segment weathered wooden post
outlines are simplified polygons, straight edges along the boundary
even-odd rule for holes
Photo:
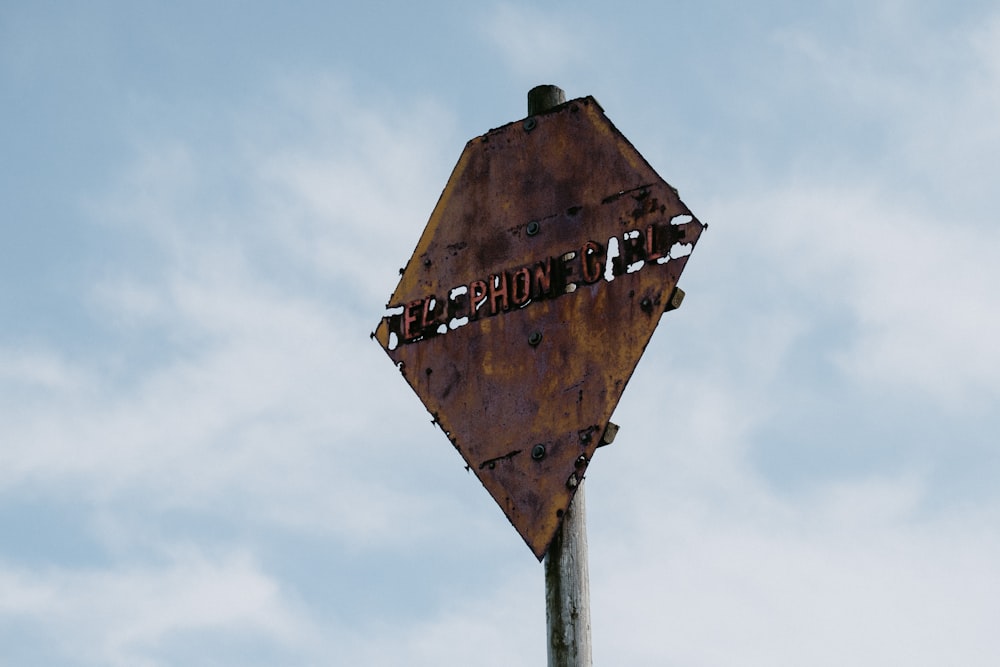
[[[590,604],[586,525],[586,507],[582,480],[570,506],[546,554],[544,561],[548,649],[548,667],[592,667]],[[528,92],[528,115],[532,116],[549,110],[565,102],[565,92],[555,85],[539,85]]]
[[[581,483],[560,528],[550,546],[544,561],[546,593],[546,606],[549,667],[592,667],[590,603],[586,525],[586,510],[583,483]]]

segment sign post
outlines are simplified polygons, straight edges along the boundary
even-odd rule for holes
[[[546,610],[548,646],[548,667],[592,667],[590,602],[586,524],[586,508],[582,482],[544,559]]]
[[[588,551],[586,528],[586,510],[584,481],[581,480],[568,510],[546,553],[544,560],[547,631],[548,647],[548,667],[591,667],[592,663]],[[549,110],[565,102],[564,90],[552,85],[540,85],[528,92],[528,117]]]
[[[591,666],[589,598],[583,480],[598,446],[611,442],[617,427],[609,420],[663,313],[679,306],[678,280],[705,227],[615,127],[592,96],[568,100],[556,86],[540,86],[529,92],[529,115],[468,141],[373,335],[466,462],[538,559],[545,559],[549,666]]]

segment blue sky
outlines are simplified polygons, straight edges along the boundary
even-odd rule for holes
[[[595,95],[613,121],[709,227],[683,277],[685,306],[664,318],[614,415],[622,433],[589,467],[587,488],[595,664],[637,665],[992,665],[1000,651],[1000,492],[1000,345],[998,156],[1000,152],[1000,11],[992,2],[880,2],[835,3],[358,3],[1,3],[0,8],[0,579],[0,663],[15,665],[540,665],[545,660],[543,570],[369,335],[467,139],[525,115],[528,88],[557,83],[572,97]]]

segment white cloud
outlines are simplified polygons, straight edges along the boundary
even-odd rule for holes
[[[942,217],[942,225],[971,216],[982,221],[991,220],[996,201],[994,156],[1000,149],[1000,73],[996,47],[1000,17],[993,8],[957,13],[948,24],[929,21],[926,15],[905,4],[883,3],[872,13],[858,13],[852,39],[837,39],[831,34],[802,28],[779,30],[778,39],[787,50],[796,89],[811,89],[829,112],[855,121],[850,149],[869,158],[869,164],[835,164],[830,169],[848,169],[861,178],[878,178],[881,184],[906,194],[915,204],[931,208]],[[836,180],[850,179],[850,173],[826,172]],[[870,153],[856,142],[869,143]]]
[[[964,664],[988,666],[999,646],[988,620],[1000,612],[1000,578],[993,564],[1000,556],[1000,542],[993,528],[1000,513],[995,497],[972,508],[964,502],[930,510],[933,478],[905,461],[888,473],[834,474],[791,492],[774,488],[753,464],[759,429],[774,420],[773,406],[789,400],[788,389],[766,377],[758,386],[738,373],[721,376],[711,357],[690,364],[685,318],[705,316],[682,311],[709,297],[696,294],[674,315],[676,351],[654,337],[649,361],[667,369],[658,373],[642,371],[635,376],[615,420],[623,425],[615,444],[598,452],[587,483],[595,662],[612,660],[631,665],[792,665],[893,664],[934,665],[956,659]]]
[[[607,655],[630,665],[687,664],[801,665],[888,664],[936,665],[954,661],[972,665],[989,665],[998,643],[988,621],[1000,612],[1000,579],[993,564],[1000,555],[1000,542],[988,527],[996,520],[996,512],[920,520],[912,513],[918,489],[912,480],[882,479],[833,488],[808,502],[774,508],[771,500],[748,494],[742,513],[705,503],[705,498],[680,497],[668,489],[673,480],[668,477],[666,489],[649,492],[637,533],[592,545],[592,586],[594,593],[595,659]]]
[[[25,389],[56,393],[78,390],[86,383],[84,374],[63,359],[51,352],[37,349],[14,348],[0,349],[0,387],[19,387]],[[11,395],[10,400],[16,400],[17,396]]]
[[[265,111],[294,116],[281,128],[261,109],[236,111],[229,122],[242,132],[223,147],[201,146],[175,139],[144,139],[138,157],[104,199],[91,198],[90,210],[109,233],[144,248],[108,263],[94,285],[81,285],[108,337],[91,358],[62,359],[42,346],[30,358],[12,350],[0,358],[0,377],[12,399],[6,421],[0,487],[32,486],[82,494],[94,503],[141,496],[150,508],[203,507],[215,512],[239,512],[248,504],[258,520],[372,539],[394,539],[424,525],[415,518],[439,502],[431,498],[414,499],[398,487],[407,464],[381,475],[386,459],[419,466],[425,458],[390,428],[386,415],[402,414],[417,425],[424,415],[376,344],[368,339],[408,253],[424,225],[460,143],[450,151],[430,147],[451,131],[447,115],[426,102],[382,111],[363,105],[340,83],[323,79],[282,84]],[[417,441],[435,437],[428,420]],[[24,387],[31,385],[38,396],[27,402]],[[372,405],[370,395],[383,396],[383,403]]]
[[[281,592],[279,583],[261,571],[248,555],[237,552],[214,557],[189,548],[173,555],[162,565],[125,566],[107,570],[62,570],[34,571],[0,567],[0,615],[17,618],[45,635],[57,660],[68,660],[71,664],[148,665],[175,664],[168,658],[157,657],[170,654],[173,643],[184,638],[184,633],[205,632],[209,638],[202,650],[220,652],[224,657],[226,633],[262,640],[292,654],[307,650],[316,630]]]
[[[993,341],[1000,339],[1000,309],[994,288],[1000,276],[991,251],[1000,241],[998,229],[952,219],[942,219],[932,211],[893,201],[893,194],[866,187],[797,186],[774,190],[757,199],[732,200],[713,214],[730,222],[742,251],[767,268],[767,281],[760,289],[767,313],[779,313],[779,293],[798,295],[792,307],[807,306],[828,312],[845,336],[829,351],[846,371],[868,386],[888,388],[896,393],[916,392],[955,409],[966,406],[977,410],[1000,397],[1000,353]]]
[[[506,572],[499,573],[488,597],[481,599],[464,597],[455,600],[430,618],[419,619],[402,628],[375,628],[371,634],[383,637],[378,641],[370,641],[367,636],[360,641],[349,641],[341,648],[345,663],[371,665],[395,665],[402,661],[415,667],[435,667],[439,665],[474,665],[486,667],[533,664],[545,659],[545,620],[542,569],[538,568],[517,568],[513,576]]]
[[[539,80],[564,73],[571,66],[583,61],[587,55],[583,46],[589,43],[586,34],[587,30],[580,25],[580,20],[569,16],[565,13],[547,13],[534,8],[507,4],[498,4],[482,20],[482,31],[501,52],[509,67],[521,75],[530,75]]]

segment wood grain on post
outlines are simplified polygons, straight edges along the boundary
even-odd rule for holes
[[[590,604],[584,484],[581,480],[574,497],[550,546],[544,559],[548,648],[548,667],[592,667]],[[528,116],[545,112],[565,102],[565,92],[555,85],[539,85],[528,92]]]
[[[549,667],[592,667],[589,578],[588,571],[588,551],[586,529],[586,510],[583,481],[582,481],[545,557],[546,605]]]
[[[553,85],[540,85],[531,89],[528,93],[528,116],[538,114],[553,108],[565,102],[565,92],[560,88]]]

